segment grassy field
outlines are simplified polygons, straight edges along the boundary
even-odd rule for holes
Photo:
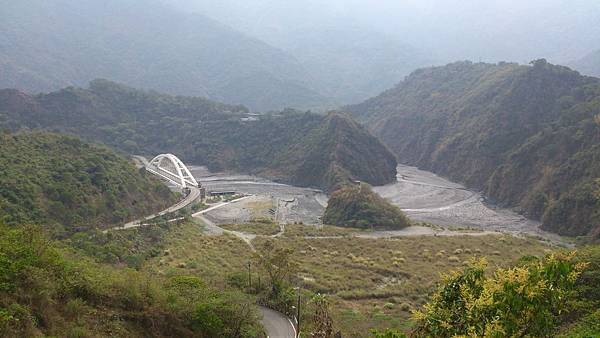
[[[532,239],[522,239],[506,236],[480,236],[430,237],[432,236],[389,239],[363,239],[354,237],[317,239],[283,237],[278,239],[279,244],[293,249],[300,264],[299,274],[304,288],[317,292],[331,295],[333,303],[335,321],[346,337],[360,337],[371,328],[382,328],[389,327],[406,328],[411,310],[427,302],[429,294],[439,279],[440,273],[460,268],[472,258],[478,256],[487,256],[491,268],[512,265],[523,255],[543,255],[549,249],[545,245]],[[258,238],[255,240],[257,248],[264,239]]]
[[[322,229],[301,225],[287,225],[285,235],[275,239],[277,245],[291,248],[300,265],[298,273],[299,281],[304,289],[329,295],[336,327],[341,330],[345,337],[364,337],[370,328],[384,328],[389,327],[410,329],[410,311],[428,302],[428,297],[442,273],[461,268],[473,257],[484,256],[488,258],[490,269],[515,264],[519,258],[525,255],[541,256],[552,250],[547,245],[534,239],[499,235],[435,237],[429,236],[386,239],[371,239],[351,237],[356,230],[326,226]],[[161,256],[151,259],[147,268],[162,274],[189,274],[199,276],[212,285],[225,287],[228,276],[245,272],[253,254],[247,244],[232,235],[208,236],[201,234],[201,226],[192,223],[182,225],[170,232],[166,241],[168,249]],[[273,223],[257,223],[226,226],[231,230],[251,232],[258,235],[252,243],[258,249],[278,227]]]
[[[202,234],[202,226],[191,222],[176,227],[168,233],[165,241],[167,249],[159,256],[149,260],[146,268],[155,273],[167,275],[173,275],[177,274],[198,276],[213,286],[224,287],[228,275],[245,270],[247,263],[251,258],[252,254],[247,244],[233,235],[209,236]]]
[[[342,227],[332,226],[325,226],[318,228],[314,226],[309,225],[295,224],[289,224],[285,226],[285,237],[319,237],[342,236],[348,236],[354,233],[364,232],[365,230]]]
[[[254,222],[242,224],[230,224],[220,225],[220,227],[224,229],[252,234],[258,235],[269,236],[274,235],[280,232],[280,226],[277,224],[270,221],[270,220],[265,219],[263,220],[255,220]]]

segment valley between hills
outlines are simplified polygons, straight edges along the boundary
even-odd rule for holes
[[[36,330],[62,335],[80,332],[84,336],[105,336],[115,332],[128,337],[169,336],[236,337],[293,336],[298,327],[293,318],[301,317],[301,332],[321,332],[323,324],[344,337],[368,337],[385,331],[400,337],[426,328],[415,315],[426,308],[447,277],[486,261],[483,271],[491,276],[553,256],[587,240],[564,237],[542,230],[538,221],[528,219],[513,210],[487,201],[483,194],[428,171],[397,163],[396,156],[379,140],[347,114],[332,112],[326,115],[291,110],[270,114],[252,114],[242,107],[219,104],[200,98],[177,97],[138,90],[99,79],[86,88],[69,88],[50,94],[29,95],[15,90],[0,90],[0,124],[5,128],[0,159],[5,171],[0,192],[1,217],[7,225],[0,233],[12,247],[32,253],[32,259],[9,276],[4,307],[27,303],[28,268],[35,267],[52,278],[33,296],[39,304],[55,302],[56,310],[37,304],[27,306],[26,315],[11,310],[3,332],[36,335]],[[159,212],[182,198],[182,188],[170,185],[171,191],[145,168],[148,160],[131,154],[154,154],[171,151],[181,156],[208,196],[175,212]],[[35,243],[45,243],[49,237],[54,255],[62,260],[49,263],[39,254],[38,244],[13,240],[27,222],[41,229]],[[596,257],[595,246],[585,248],[570,267]],[[579,299],[591,310],[581,310],[581,321],[594,315],[594,296]],[[57,283],[57,279],[84,278],[75,285]],[[45,316],[47,325],[39,327],[31,316]],[[558,329],[567,333],[573,320],[565,320]],[[593,284],[593,268],[580,287]],[[112,276],[95,286],[98,272]],[[97,327],[97,314],[101,312],[104,325]],[[134,222],[151,214],[158,217]],[[156,127],[156,134],[145,133]],[[109,144],[110,148],[92,142]]]
[[[260,273],[243,275],[243,269],[253,269],[253,256],[260,252],[268,241],[292,250],[298,256],[299,272],[296,284],[303,289],[306,297],[313,293],[329,294],[334,320],[344,336],[361,338],[368,329],[392,327],[410,329],[410,312],[421,305],[439,278],[438,274],[468,263],[473,257],[487,256],[495,267],[503,267],[524,255],[542,255],[570,245],[570,241],[539,229],[539,223],[528,220],[512,211],[487,205],[479,194],[429,172],[398,165],[398,182],[372,188],[404,210],[414,222],[412,226],[399,230],[355,229],[323,225],[321,217],[327,206],[328,196],[320,190],[293,186],[250,175],[227,172],[212,172],[203,166],[190,166],[190,170],[201,185],[211,192],[228,192],[234,196],[212,198],[198,206],[192,205],[193,214],[190,222],[171,226],[163,245],[168,255],[151,259],[144,269],[150,269],[151,273],[166,276],[183,273],[205,276],[206,280],[219,285],[236,276],[260,283]],[[292,330],[281,317],[273,316],[267,308],[260,308],[264,315],[263,324],[272,330]],[[307,312],[306,326],[310,330],[315,324]]]
[[[0,0],[0,338],[489,338],[600,338],[600,40],[600,3],[596,0],[485,1],[207,0]]]
[[[488,204],[480,194],[429,172],[406,166],[398,165],[398,182],[374,187],[375,191],[402,209],[413,220],[430,226],[414,226],[401,230],[379,232],[391,236],[432,235],[446,235],[457,233],[439,231],[443,229],[456,230],[467,230],[506,233],[538,237],[560,243],[564,241],[559,236],[539,229],[540,222],[529,220],[513,211]],[[327,205],[327,195],[319,190],[292,186],[249,175],[218,173],[212,173],[205,167],[191,167],[192,172],[200,183],[210,191],[232,191],[245,195],[252,195],[252,199],[247,199],[242,206],[235,205],[225,206],[204,215],[218,224],[249,222],[254,218],[262,218],[272,216],[274,220],[284,223],[298,223],[322,227],[321,217]],[[271,209],[275,210],[277,214],[269,215]]]

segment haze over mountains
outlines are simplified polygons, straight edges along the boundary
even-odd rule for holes
[[[323,3],[319,1],[272,1],[268,0],[243,2],[235,1],[208,1],[164,0],[185,10],[196,13],[202,13],[278,47],[295,56],[310,74],[317,89],[328,96],[336,98],[338,102],[357,102],[372,96],[396,83],[413,70],[421,66],[430,65],[433,61],[429,51],[408,44],[400,37],[375,29],[370,25],[364,24],[344,12],[345,5],[334,2]]]
[[[555,62],[572,64],[600,46],[600,32],[594,23],[600,21],[600,6],[596,1],[580,0],[574,5],[563,0],[518,2],[514,1],[453,1],[442,4],[432,1],[382,1],[375,4],[363,0],[322,2],[318,1],[257,1],[151,0],[102,1],[94,0],[73,1],[59,0],[39,1],[2,1],[0,49],[0,87],[13,87],[32,92],[45,92],[71,85],[82,86],[97,78],[105,78],[135,87],[182,95],[204,96],[218,101],[245,105],[254,110],[277,110],[287,107],[322,110],[361,101],[375,95],[399,82],[412,71],[420,67],[446,63],[461,59],[526,62],[543,57]]]
[[[596,77],[600,77],[600,49],[586,55],[582,58],[570,64],[573,68],[581,72],[585,75],[595,76]]]
[[[404,45],[411,46],[427,54],[425,65],[434,62],[441,64],[466,59],[476,61],[513,61],[523,63],[543,57],[554,63],[565,63],[577,60],[600,46],[600,29],[597,24],[600,20],[600,3],[592,0],[532,0],[528,1],[510,0],[442,0],[382,0],[378,1],[360,0],[335,0],[324,2],[317,0],[292,0],[288,1],[266,0],[239,1],[225,0],[217,4],[209,0],[163,0],[169,3],[176,3],[182,8],[203,13],[285,49],[312,28],[323,31],[328,27],[359,27],[365,31],[372,31],[387,35]],[[312,47],[304,44],[307,49]]]
[[[0,39],[0,87],[13,87],[34,92],[55,90],[70,85],[84,85],[96,78],[106,78],[135,86],[181,95],[203,96],[232,103],[243,103],[255,109],[264,110],[287,106],[307,107],[324,105],[329,101],[310,87],[311,79],[307,72],[294,57],[261,41],[243,34],[204,16],[186,14],[154,1],[127,0],[123,1],[101,1],[95,0],[73,1],[59,0],[43,1],[27,0],[23,1],[4,1],[0,29],[3,33]]]

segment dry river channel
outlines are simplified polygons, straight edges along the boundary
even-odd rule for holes
[[[530,220],[508,209],[496,207],[486,202],[482,195],[430,172],[409,166],[399,165],[397,169],[397,182],[383,186],[373,187],[376,192],[402,209],[412,220],[434,224],[446,228],[472,228],[490,232],[503,232],[517,235],[524,234],[541,237],[556,242],[562,242],[559,236],[541,230],[538,222]],[[327,196],[321,191],[314,189],[297,187],[274,182],[255,176],[224,173],[211,173],[205,166],[189,167],[194,176],[209,191],[232,191],[253,196],[240,203],[233,203],[206,213],[205,217],[216,224],[239,223],[263,216],[270,216],[280,223],[300,223],[321,226],[320,218],[327,204]],[[372,236],[419,235],[435,234],[432,230],[421,227],[413,227],[399,232],[381,232]],[[451,235],[456,232],[443,231],[435,233],[442,235]]]

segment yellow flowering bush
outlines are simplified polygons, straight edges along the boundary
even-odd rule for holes
[[[542,337],[551,336],[558,322],[558,316],[564,309],[565,299],[586,266],[585,264],[575,264],[573,260],[576,252],[552,254],[543,259],[533,261],[521,266],[508,269],[498,269],[491,278],[485,275],[487,263],[484,259],[473,261],[463,272],[456,272],[443,276],[442,284],[422,311],[416,311],[413,316],[417,324],[413,335],[420,337]]]

